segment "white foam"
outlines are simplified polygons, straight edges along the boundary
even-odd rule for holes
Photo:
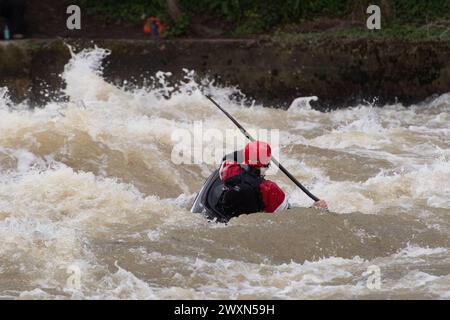
[[[105,49],[95,48],[73,53],[62,75],[66,85],[64,92],[70,102],[52,102],[31,111],[26,104],[13,104],[5,88],[0,88],[0,167],[5,159],[8,167],[0,168],[0,271],[18,275],[14,282],[26,284],[15,292],[0,290],[0,296],[39,299],[94,298],[103,299],[218,298],[277,298],[281,299],[363,297],[374,293],[367,288],[364,273],[370,264],[379,264],[383,274],[381,296],[388,297],[406,294],[449,298],[450,279],[418,268],[417,261],[430,264],[439,258],[446,262],[447,248],[424,248],[411,245],[393,255],[368,261],[356,257],[349,259],[334,257],[299,264],[294,262],[278,265],[268,262],[261,264],[222,259],[178,256],[132,248],[127,252],[143,264],[156,263],[163,265],[161,276],[177,282],[167,285],[145,273],[143,267],[127,260],[127,267],[118,262],[115,267],[106,265],[92,248],[92,242],[114,238],[118,233],[134,241],[159,242],[169,229],[182,225],[214,230],[228,227],[221,224],[209,224],[199,216],[189,215],[188,210],[199,185],[212,170],[212,166],[202,164],[185,167],[177,166],[165,158],[175,144],[170,137],[175,129],[191,129],[193,121],[204,120],[204,127],[224,132],[235,127],[200,92],[208,92],[247,129],[280,129],[281,144],[273,149],[280,150],[282,163],[314,193],[328,202],[331,211],[343,214],[356,211],[371,214],[380,214],[390,207],[418,218],[433,218],[434,210],[448,210],[450,206],[449,120],[450,106],[448,93],[422,105],[406,108],[398,104],[378,108],[363,105],[324,113],[312,109],[309,103],[312,97],[296,99],[288,110],[268,109],[245,99],[238,101],[230,99],[231,95],[244,96],[236,87],[221,87],[206,79],[200,81],[187,69],[184,81],[177,83],[170,81],[172,75],[161,71],[149,79],[148,86],[131,90],[109,84],[102,75],[102,60],[110,53]],[[106,170],[110,159],[104,158],[89,162],[89,155],[98,148],[116,152],[128,160],[122,168],[114,168],[126,175],[133,164],[133,155],[150,169],[157,168],[155,181],[176,182],[181,193],[178,197],[161,193],[146,195],[139,191],[133,176],[126,184]],[[388,161],[391,166],[359,181],[333,180],[325,172],[340,174],[319,160],[327,156],[330,149],[339,153]],[[69,291],[65,286],[67,278],[66,267],[72,264],[79,265],[83,273],[82,288]],[[288,192],[293,204],[310,207],[311,201],[288,181],[282,182],[275,176],[270,178],[278,182]],[[319,159],[314,165],[299,161],[301,155],[285,152],[294,145],[310,145]],[[77,138],[87,135],[91,140],[86,146],[76,144]],[[70,159],[79,157],[80,169],[70,168]],[[85,162],[99,170],[97,175],[87,169]],[[218,143],[214,137],[205,143],[210,148]],[[220,145],[220,153],[229,152],[231,147]],[[239,135],[238,142],[242,147],[247,140]],[[429,222],[437,230],[438,220]]]

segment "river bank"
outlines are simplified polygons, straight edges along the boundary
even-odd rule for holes
[[[319,96],[314,106],[319,109],[350,106],[366,101],[381,104],[400,102],[407,105],[419,102],[433,95],[450,92],[450,40],[400,39],[328,39],[314,39],[302,38],[294,41],[257,39],[186,39],[150,41],[146,40],[67,40],[78,51],[95,45],[112,50],[103,71],[106,80],[120,86],[126,80],[128,85],[141,86],[159,71],[172,72],[170,79],[174,82],[180,81],[185,75],[184,69],[194,70],[199,78],[207,77],[222,85],[238,86],[244,94],[268,106],[287,105],[298,96]],[[60,75],[71,56],[65,41],[59,39],[32,39],[16,42],[0,42],[0,86],[7,86],[14,102],[29,99],[37,104],[62,97],[55,94],[63,85]]]

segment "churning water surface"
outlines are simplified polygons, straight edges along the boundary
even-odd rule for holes
[[[67,86],[63,91],[68,101],[49,103],[33,110],[26,103],[14,104],[9,100],[6,88],[0,89],[0,298],[203,299],[396,298],[450,298],[450,95],[444,95],[415,106],[387,105],[380,108],[361,106],[327,112],[315,111],[301,99],[287,110],[244,105],[228,98],[237,92],[235,88],[217,86],[205,80],[200,87],[188,74],[186,81],[172,86],[161,72],[144,88],[127,90],[107,83],[102,76],[101,63],[107,52],[99,47],[73,54],[62,76]],[[214,129],[225,132],[236,128],[199,92],[201,87],[209,93],[248,129],[279,129],[279,145],[274,146],[283,164],[314,193],[328,202],[331,213],[308,209],[312,202],[280,172],[269,177],[283,188],[296,208],[280,214],[255,214],[234,219],[227,225],[211,223],[189,211],[195,195],[215,165],[210,163],[177,164],[173,160],[173,149],[181,143],[172,139],[175,131],[192,132],[195,122],[202,121],[203,130]],[[218,136],[204,138],[192,135],[191,144],[202,147],[222,146]],[[371,270],[378,270],[380,284],[370,285]],[[224,144],[217,152],[219,156],[233,148]],[[242,147],[246,140],[237,133],[237,144]]]

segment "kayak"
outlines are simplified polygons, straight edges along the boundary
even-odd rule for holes
[[[220,194],[224,185],[220,178],[219,173],[219,168],[210,175],[195,198],[191,211],[193,213],[199,213],[204,215],[207,219],[211,220],[215,220],[218,222],[228,222],[230,219],[216,209],[217,201],[218,197],[213,195]]]
[[[197,194],[192,206],[191,212],[204,215],[207,219],[211,220],[215,220],[216,222],[227,223],[232,217],[227,216],[223,213],[217,209],[218,205],[218,200],[223,191],[224,184],[220,178],[219,173],[219,169],[217,169],[208,177],[198,194]],[[286,209],[290,209],[292,206],[288,204]]]

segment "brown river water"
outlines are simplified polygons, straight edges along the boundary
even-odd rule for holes
[[[326,112],[313,111],[306,99],[298,99],[286,110],[245,104],[229,98],[238,92],[236,88],[216,86],[210,82],[196,83],[187,71],[186,82],[171,84],[169,74],[157,73],[145,88],[125,89],[107,83],[102,76],[101,63],[107,52],[98,48],[73,54],[62,75],[66,83],[64,102],[53,102],[31,110],[27,103],[15,104],[8,99],[7,87],[0,89],[0,299],[374,299],[450,298],[450,95],[443,95],[414,106],[387,105],[380,108],[367,105]],[[258,133],[268,129],[274,150],[281,163],[316,195],[329,203],[330,213],[310,209],[311,201],[280,172],[273,171],[268,177],[284,189],[295,208],[278,214],[255,214],[232,219],[228,225],[213,223],[189,211],[196,194],[223,154],[245,145],[245,139],[227,118],[199,92],[200,87],[207,91],[246,128]],[[177,164],[175,150],[189,150],[191,160],[208,148],[203,161]],[[235,135],[234,143],[224,143],[226,133]],[[195,134],[201,124],[203,134]]]

